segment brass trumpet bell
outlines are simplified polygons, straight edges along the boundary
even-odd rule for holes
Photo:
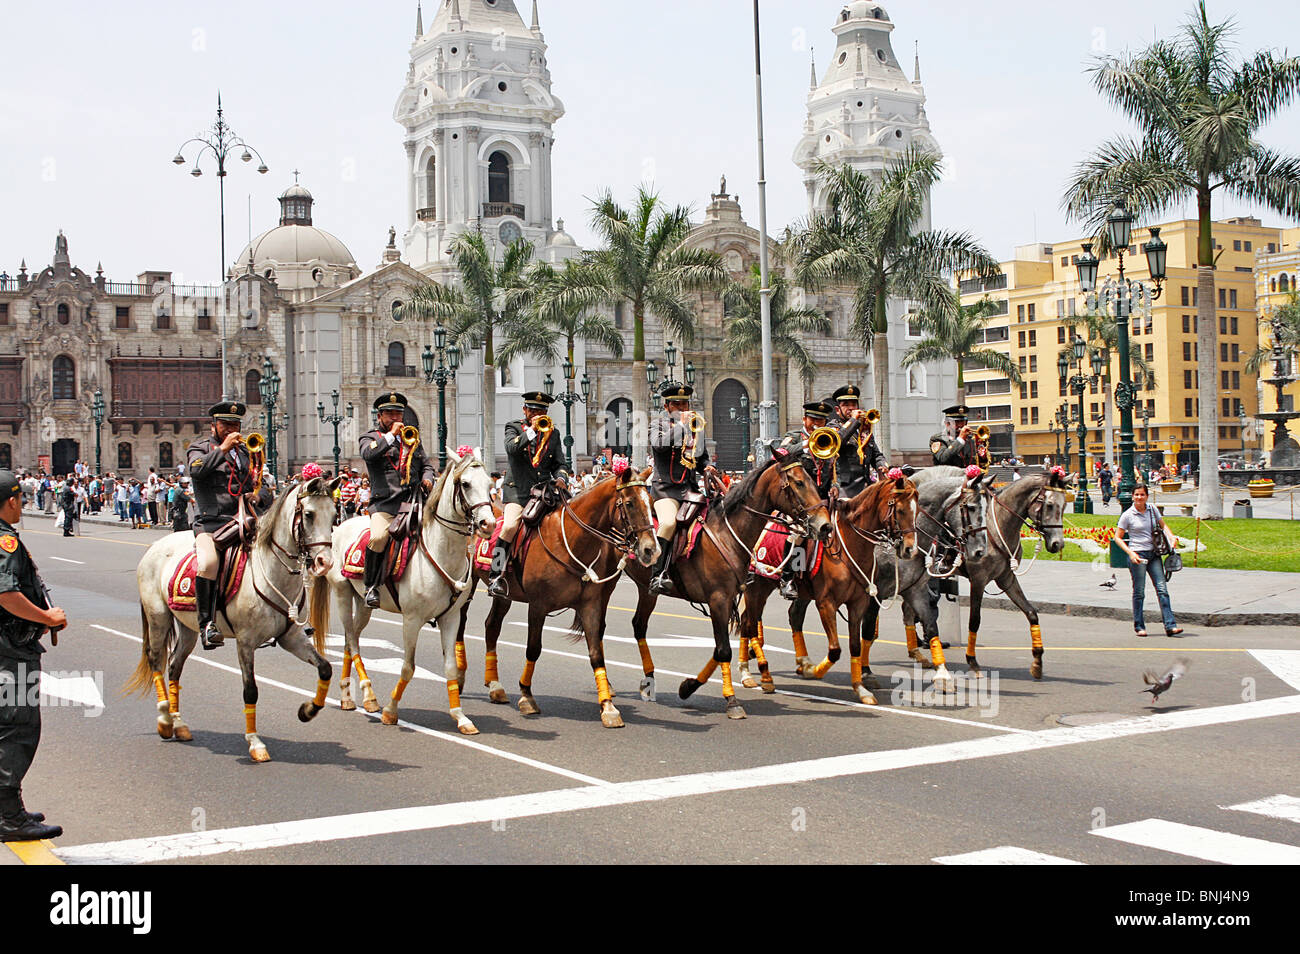
[[[539,433],[546,434],[550,432],[554,429],[554,423],[552,419],[549,415],[543,414],[532,419],[532,425]]]
[[[833,428],[824,426],[817,428],[810,433],[808,440],[808,450],[811,455],[822,460],[827,460],[837,457],[840,451],[841,441],[840,434]]]
[[[419,443],[419,429],[412,425],[405,425],[400,432],[400,441],[409,447],[414,446]]]
[[[251,455],[256,455],[264,452],[266,441],[264,436],[261,433],[255,432],[250,434],[243,440],[247,451]]]

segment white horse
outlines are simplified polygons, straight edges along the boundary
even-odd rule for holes
[[[237,592],[214,617],[222,634],[235,637],[243,684],[245,735],[253,761],[270,761],[270,754],[256,731],[257,686],[254,671],[254,651],[272,639],[291,654],[317,667],[318,679],[316,697],[298,709],[303,722],[313,719],[323,706],[332,676],[331,664],[322,656],[324,627],[316,624],[328,613],[324,599],[313,594],[311,617],[315,632],[302,624],[297,605],[304,592],[303,564],[310,562],[309,572],[318,578],[329,570],[333,558],[328,546],[338,507],[332,496],[338,483],[318,477],[301,484],[291,484],[259,519],[258,530]],[[183,558],[194,552],[194,532],[176,532],[153,543],[137,567],[143,630],[142,656],[123,692],[145,691],[152,681],[157,697],[157,732],[164,739],[192,740],[191,728],[181,718],[179,704],[181,672],[199,636],[196,610],[173,611],[168,605],[167,586]]]
[[[421,531],[409,557],[409,563],[396,588],[398,600],[395,604],[386,584],[380,586],[381,608],[403,616],[404,658],[401,675],[381,716],[383,724],[392,725],[398,722],[398,704],[415,671],[415,656],[420,630],[427,621],[436,621],[442,645],[451,714],[462,734],[477,734],[477,730],[461,709],[459,694],[463,686],[465,666],[453,650],[461,608],[470,595],[471,566],[466,538],[476,534],[489,537],[495,525],[491,502],[491,482],[478,450],[468,453],[448,452],[449,464],[437,481],[424,505]],[[359,638],[373,611],[365,604],[363,580],[345,578],[341,572],[347,552],[369,526],[369,517],[355,517],[336,527],[333,537],[333,566],[325,578],[333,595],[333,607],[343,629],[345,643],[340,678],[343,709],[355,709],[350,686],[350,670],[355,664],[366,712],[380,709],[359,652]],[[321,627],[328,623],[328,611]]]

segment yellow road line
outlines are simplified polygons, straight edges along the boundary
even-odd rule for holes
[[[9,842],[3,843],[27,865],[63,865],[66,863],[58,858],[53,851],[54,845],[48,840],[38,841]]]
[[[1205,653],[1241,653],[1249,651],[1243,648],[1194,648],[1177,645],[1171,646],[1126,646],[1118,647],[1096,646],[1068,646],[1058,645],[1047,642],[1044,647],[1052,651],[1121,651]],[[979,651],[1022,651],[1030,647],[1027,641],[1025,645],[1007,646],[977,645]],[[670,613],[656,610],[652,615],[678,619],[699,620],[707,617]],[[883,639],[877,639],[874,645],[906,646],[906,642]],[[791,633],[790,629],[764,623],[764,630]],[[805,635],[820,636],[825,638],[826,633],[812,629],[804,629]],[[611,604],[608,609],[634,613],[636,609],[615,606]]]
[[[116,540],[107,538],[93,537],[87,538],[83,537],[83,539],[90,539],[99,542],[106,542],[124,545],[130,545],[147,548],[152,545],[152,541],[148,543],[141,543],[136,541],[122,540]],[[27,534],[46,535],[60,537],[61,533],[28,529],[20,529],[20,534]]]

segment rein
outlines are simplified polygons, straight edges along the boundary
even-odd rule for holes
[[[274,639],[281,638],[292,624],[303,625],[305,621],[299,617],[305,602],[306,586],[301,584],[297,601],[287,598],[274,583],[264,567],[260,570],[264,582],[285,605],[280,605],[260,589],[257,580],[262,547],[254,546],[250,554],[250,582],[256,595],[285,618],[285,626]],[[332,545],[330,540],[310,542],[303,541],[303,517],[302,495],[296,492],[295,505],[291,526],[293,544],[299,552],[292,554],[275,539],[274,532],[270,537],[270,550],[283,570],[293,577],[301,577],[307,556],[314,547]],[[315,494],[310,496],[329,496],[326,494]],[[287,558],[290,563],[281,558],[280,554]]]
[[[574,511],[567,500],[562,504],[559,521],[562,540],[569,557],[583,569],[581,574],[554,555],[546,545],[543,535],[543,545],[551,556],[567,570],[579,576],[583,583],[603,584],[619,576],[626,565],[635,537],[646,530],[654,528],[651,522],[643,526],[633,526],[629,508],[623,490],[646,487],[646,480],[635,479],[616,485],[614,492],[619,519],[624,522],[627,528],[621,536],[598,529],[588,524]],[[574,553],[569,541],[565,521],[566,516],[571,517],[589,535],[614,548],[621,556],[613,572],[604,578],[599,577],[594,568],[596,560],[587,565]]]
[[[997,544],[1009,560],[1012,571],[1018,576],[1024,576],[1036,561],[1043,546],[1043,536],[1050,529],[1063,529],[1063,524],[1045,524],[1042,519],[1042,511],[1046,501],[1046,495],[1052,488],[1045,482],[1028,506],[1025,514],[1019,513],[1000,500],[998,495],[993,496],[994,502],[1015,519],[1014,527],[1018,535],[1020,527],[1027,523],[1040,532],[1040,537],[1036,540],[1033,555],[1023,570],[1019,569],[1021,561],[1019,554],[1013,551],[1006,541],[1002,530],[995,517],[994,524]],[[1032,516],[1036,507],[1038,511],[1038,516]]]
[[[462,521],[454,521],[441,514],[442,500],[440,495],[434,513],[435,522],[439,525],[467,538],[473,536],[473,515],[479,508],[492,506],[490,500],[471,504],[465,496],[456,474],[454,473],[448,477],[454,483],[452,507],[463,514]],[[441,578],[451,588],[453,602],[471,581],[473,573],[473,561],[467,557],[467,567],[465,578],[459,581],[451,577],[432,554],[427,544],[423,527],[417,536],[420,551],[430,563]]]

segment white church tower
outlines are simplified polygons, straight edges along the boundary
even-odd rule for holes
[[[405,83],[394,109],[394,119],[403,126],[407,165],[407,228],[404,236],[405,258],[412,266],[438,280],[447,278],[446,248],[459,232],[479,228],[499,250],[521,235],[535,244],[540,256],[552,234],[551,153],[554,123],[565,113],[562,103],[552,93],[544,40],[533,0],[531,24],[526,26],[513,0],[436,0],[436,11],[426,33],[423,27],[423,10],[419,10]]]
[[[820,83],[812,65],[805,123],[792,159],[802,171],[809,212],[825,212],[825,202],[814,168],[819,160],[835,165],[846,163],[866,174],[879,177],[890,161],[913,145],[941,155],[941,150],[930,130],[917,55],[912,79],[908,80],[892,48],[891,34],[895,27],[883,6],[869,0],[854,0],[840,9],[832,29],[837,43]],[[905,319],[908,303],[891,299],[887,305],[890,362],[889,401],[890,447],[910,462],[929,463],[928,437],[940,428],[943,408],[955,400],[956,363],[938,362],[906,370],[900,367],[903,355],[920,337]],[[851,314],[851,291],[809,297],[808,304],[830,313]],[[868,401],[874,392],[873,370],[864,366],[861,384]],[[923,231],[931,227],[929,202],[919,224]]]

